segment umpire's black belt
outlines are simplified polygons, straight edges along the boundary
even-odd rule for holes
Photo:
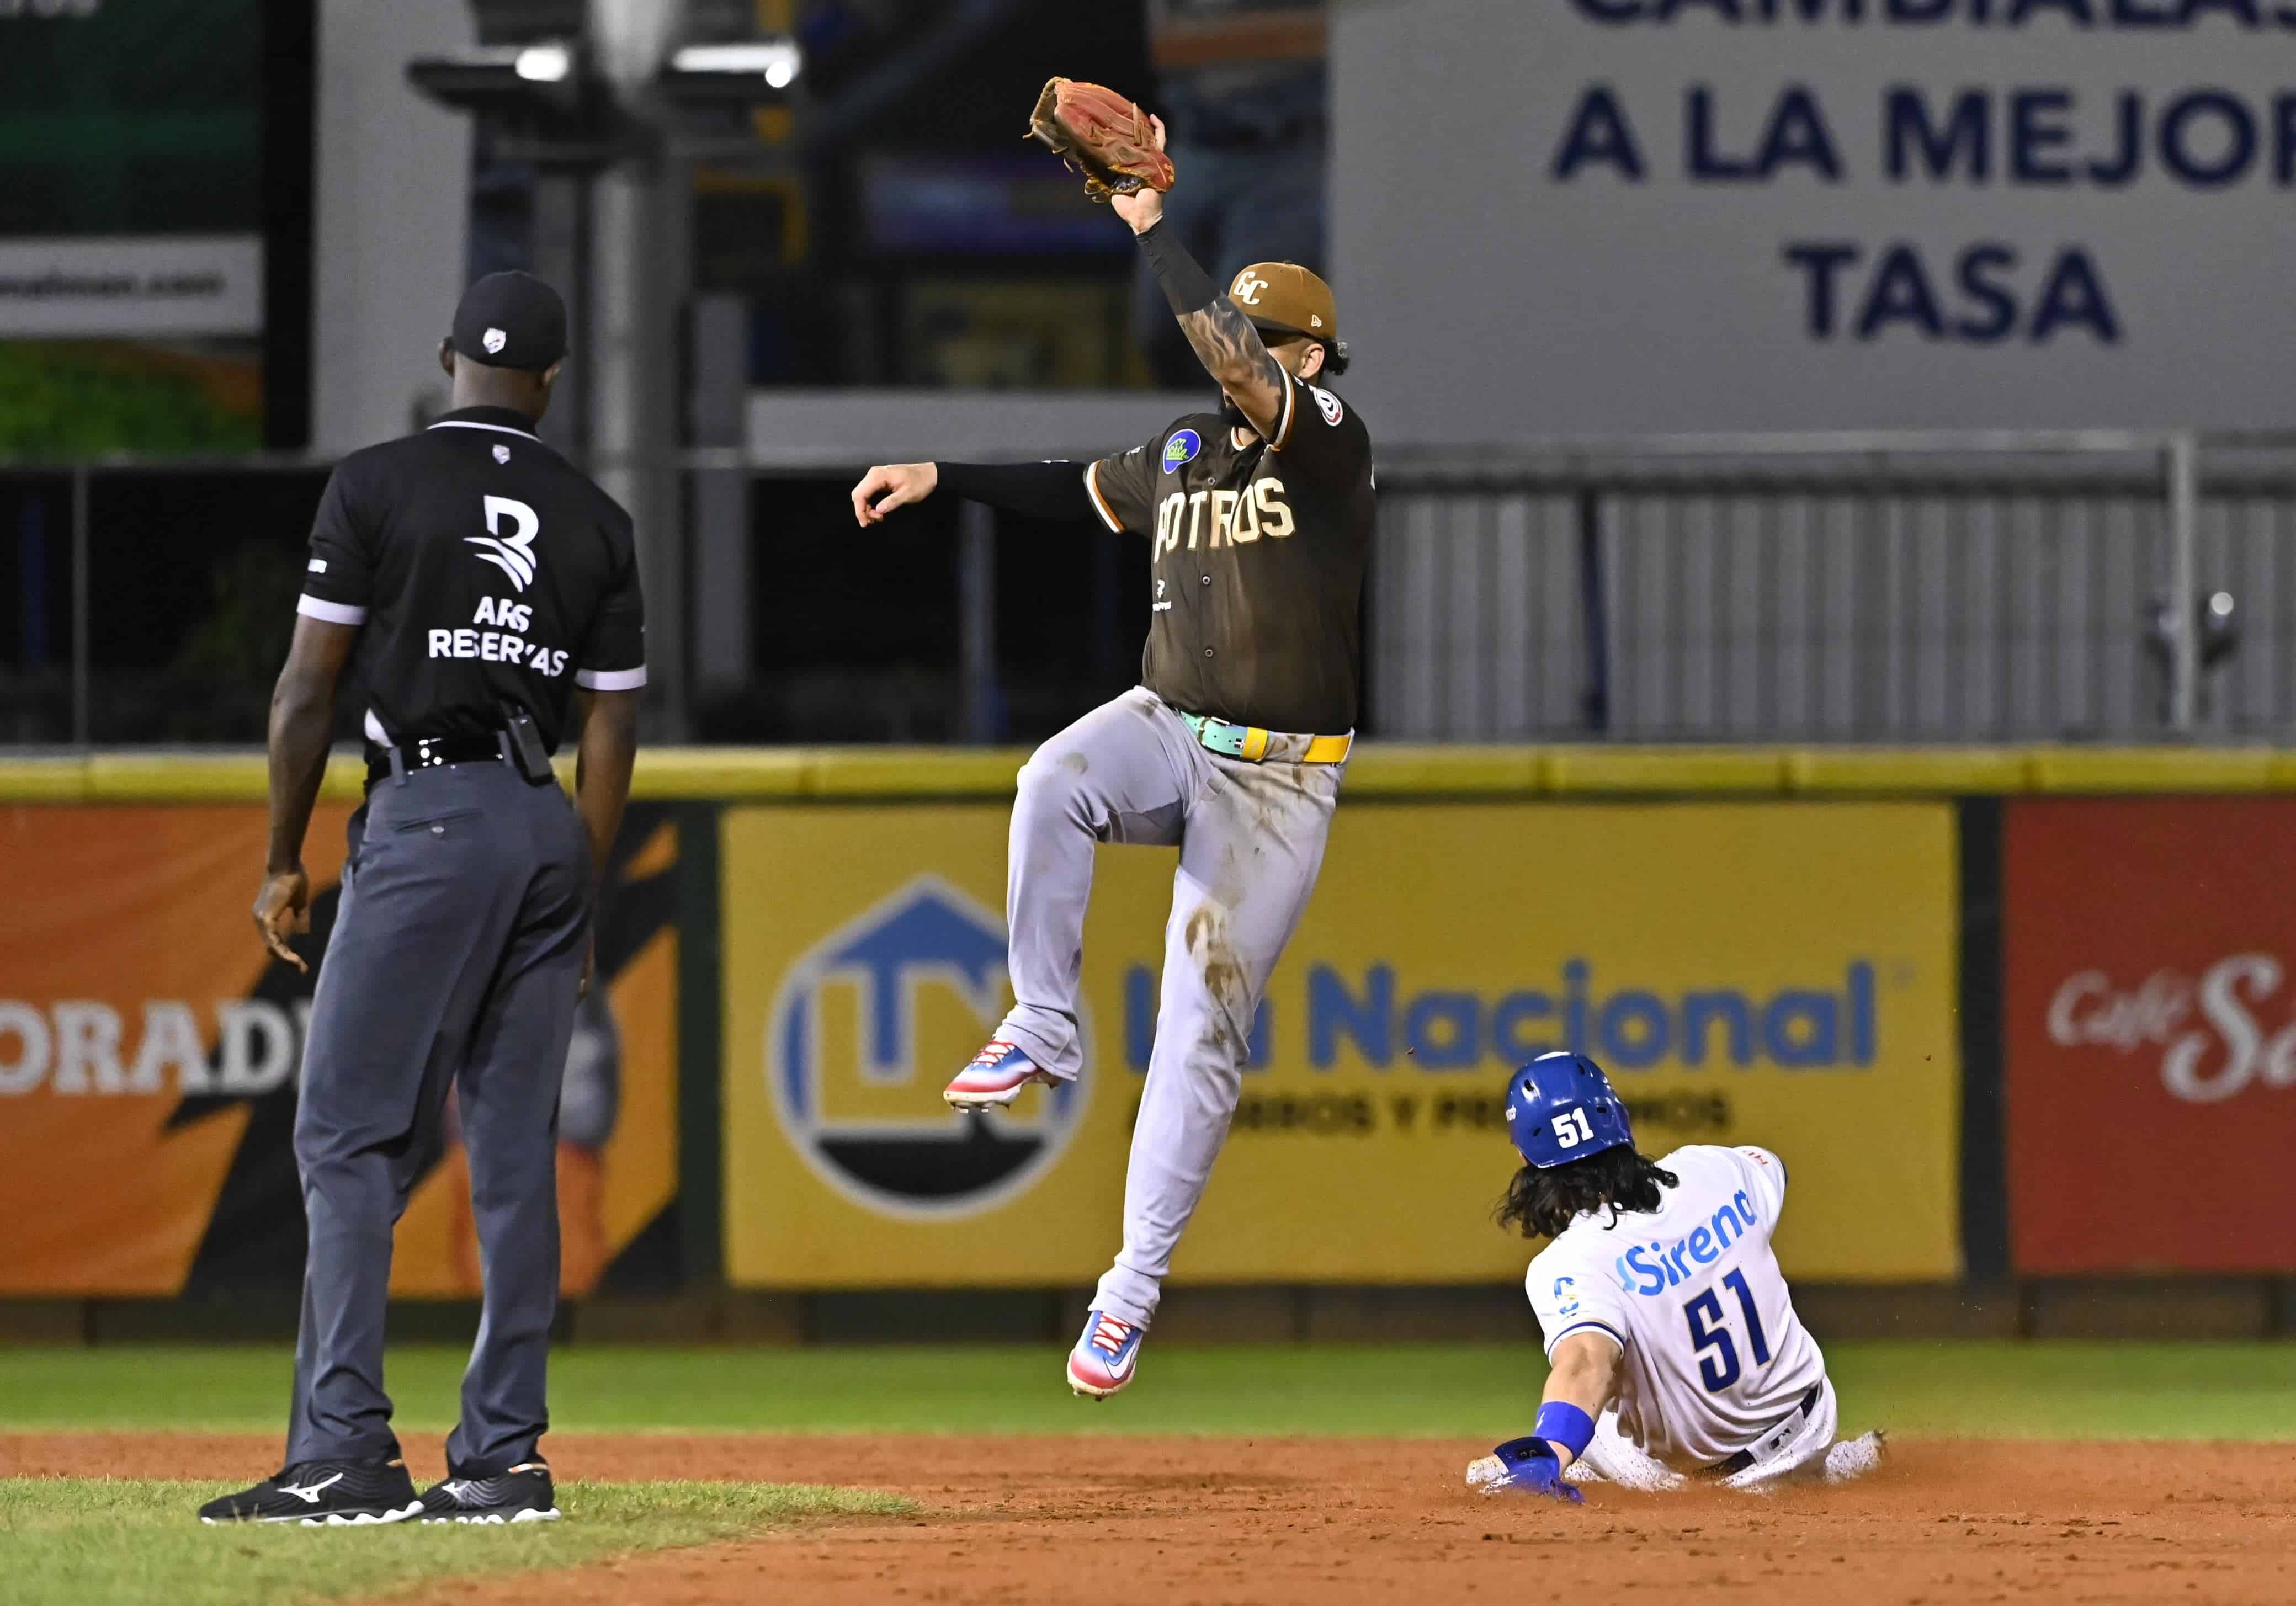
[[[507,761],[504,739],[496,733],[410,738],[390,747],[371,742],[366,745],[366,787],[370,790],[381,782],[398,774],[463,763]]]
[[[1814,1409],[1821,1396],[1823,1382],[1811,1386],[1792,1412],[1764,1431],[1765,1439],[1788,1424],[1804,1418]],[[1756,1463],[1752,1449],[1743,1450],[1708,1469],[1707,1476],[1725,1478],[1744,1471]]]

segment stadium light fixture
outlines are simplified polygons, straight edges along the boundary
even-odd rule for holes
[[[533,83],[555,84],[564,81],[573,68],[572,53],[562,43],[547,43],[518,48],[512,69],[520,79]]]
[[[740,43],[686,45],[674,52],[661,77],[661,86],[672,99],[688,102],[750,103],[776,98],[794,84],[803,70],[802,51],[793,39],[770,39]]]
[[[577,109],[584,95],[584,74],[578,46],[564,41],[543,41],[521,45],[475,47],[447,54],[419,57],[406,63],[406,78],[420,92],[442,103],[460,110],[503,114],[569,114]]]

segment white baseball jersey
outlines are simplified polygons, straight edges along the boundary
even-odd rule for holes
[[[1620,1428],[1647,1453],[1685,1470],[1711,1466],[1747,1448],[1796,1409],[1803,1396],[1825,1375],[1822,1353],[1799,1321],[1770,1243],[1785,1195],[1785,1169],[1776,1157],[1760,1149],[1693,1145],[1678,1149],[1657,1163],[1677,1177],[1655,1214],[1602,1211],[1579,1217],[1532,1261],[1525,1284],[1550,1355],[1564,1336],[1590,1332],[1607,1334],[1624,1352],[1617,1407]]]

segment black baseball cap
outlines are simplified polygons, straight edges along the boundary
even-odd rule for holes
[[[559,292],[539,279],[521,271],[495,273],[477,281],[464,293],[454,315],[451,346],[460,356],[484,365],[539,373],[564,357],[567,348],[567,315]]]

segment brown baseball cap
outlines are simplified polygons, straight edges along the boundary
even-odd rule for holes
[[[1335,299],[1328,284],[1314,273],[1294,263],[1263,262],[1246,266],[1235,276],[1228,293],[1257,328],[1272,333],[1305,335],[1331,344],[1338,340]]]

